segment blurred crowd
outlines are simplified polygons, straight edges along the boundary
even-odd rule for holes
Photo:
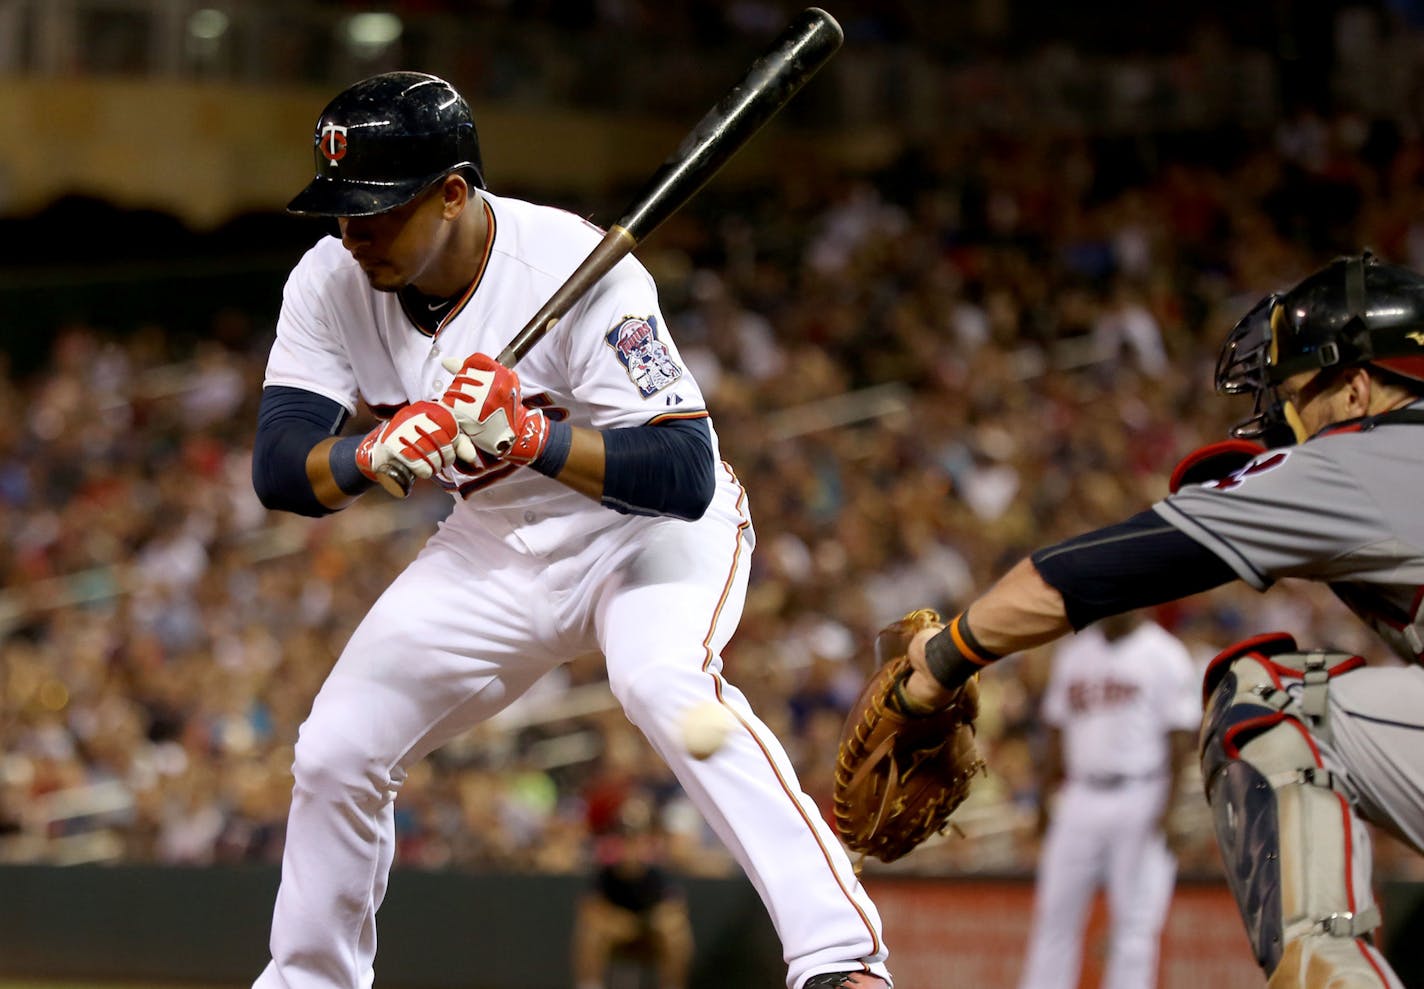
[[[913,149],[888,169],[858,175],[803,161],[775,189],[709,191],[639,252],[662,286],[669,326],[709,400],[723,452],[749,490],[758,540],[746,613],[726,655],[728,673],[787,745],[806,787],[828,812],[839,726],[869,670],[869,643],[879,626],[918,605],[952,611],[1033,547],[1125,516],[1162,497],[1178,457],[1223,435],[1248,409],[1211,393],[1217,344],[1259,295],[1292,283],[1335,253],[1367,246],[1388,259],[1424,267],[1423,148],[1417,136],[1367,119],[1302,115],[1256,141],[1227,133],[1193,146],[1096,142],[1075,134],[985,133]],[[95,321],[57,326],[44,368],[0,377],[0,524],[0,860],[269,863],[280,858],[296,729],[351,628],[449,508],[448,496],[430,490],[398,503],[374,490],[345,512],[317,521],[264,512],[248,479],[255,411],[276,312],[234,307],[196,337],[166,331],[157,305],[153,327],[121,335]],[[401,866],[582,873],[627,799],[657,803],[675,865],[694,874],[726,874],[728,859],[667,772],[614,706],[598,662],[584,658],[558,670],[500,717],[444,748],[411,772],[396,805]],[[985,677],[980,741],[990,768],[947,836],[894,866],[895,871],[1020,872],[1033,868],[1039,734],[1033,720],[1050,656],[1012,656]],[[1345,610],[1317,588],[1283,586],[1263,596],[1236,585],[1154,613],[1203,661],[1243,636],[1276,629],[1383,658]],[[1208,814],[1192,779],[1177,814],[1186,873],[1217,870]],[[1383,873],[1415,868],[1385,846]]]

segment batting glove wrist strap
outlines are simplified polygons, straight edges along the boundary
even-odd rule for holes
[[[357,452],[364,439],[363,435],[352,435],[340,439],[331,447],[328,458],[328,464],[337,487],[347,495],[357,495],[373,486],[374,482],[361,471],[357,463]]]
[[[976,673],[1000,657],[982,646],[969,629],[965,613],[961,612],[942,630],[925,644],[925,657],[928,670],[943,687],[953,690],[962,686]]]
[[[549,477],[557,477],[567,461],[572,446],[573,428],[568,422],[549,420],[544,448],[527,466]]]

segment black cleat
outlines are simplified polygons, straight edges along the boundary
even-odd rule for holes
[[[814,976],[804,983],[803,989],[888,989],[889,985],[883,978],[867,972],[856,971],[852,972],[841,972],[825,973]]]

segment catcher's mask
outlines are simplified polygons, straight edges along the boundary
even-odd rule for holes
[[[293,213],[337,217],[365,216],[380,213],[404,204],[448,174],[462,169],[475,187],[483,189],[482,162],[476,130],[468,104],[449,83],[433,75],[413,72],[390,72],[362,80],[336,96],[321,113],[312,136],[316,176],[286,207]]]
[[[1289,423],[1299,412],[1281,399],[1277,389],[1286,379],[1306,371],[1320,371],[1305,387],[1302,397],[1317,393],[1341,370],[1365,363],[1406,379],[1424,382],[1424,278],[1405,267],[1383,263],[1368,252],[1336,259],[1286,292],[1271,294],[1257,303],[1232,329],[1219,354],[1215,375],[1216,390],[1224,395],[1247,394],[1254,398],[1253,413],[1232,427],[1232,436],[1259,440],[1269,446],[1289,445],[1299,436]]]

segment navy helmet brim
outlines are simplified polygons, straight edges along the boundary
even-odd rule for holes
[[[318,175],[287,204],[287,211],[297,214],[330,217],[354,217],[375,215],[405,204],[413,199],[434,180],[425,177],[394,182],[385,182],[335,179]]]

